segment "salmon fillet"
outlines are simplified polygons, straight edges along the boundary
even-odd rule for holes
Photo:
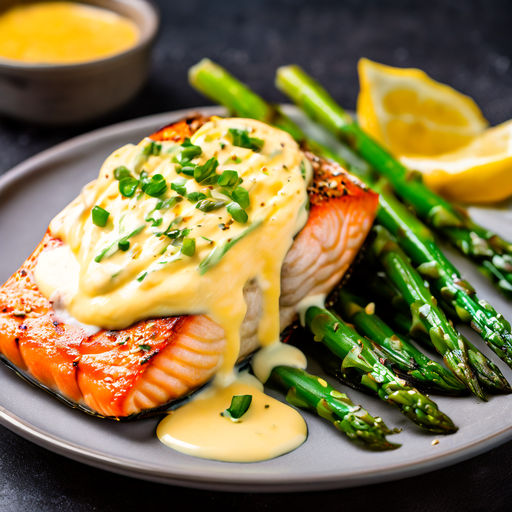
[[[52,303],[39,292],[32,276],[39,254],[63,244],[48,232],[33,253],[20,268],[0,289],[0,354],[14,366],[47,388],[100,416],[122,418],[157,408],[186,395],[208,381],[216,373],[225,347],[224,330],[206,315],[192,315],[142,320],[125,329],[113,331],[103,330],[89,337],[80,327],[56,321]],[[313,180],[309,189],[310,211],[307,223],[296,237],[282,267],[280,309],[280,326],[282,330],[295,320],[296,305],[307,295],[329,293],[346,272],[366,237],[373,222],[378,204],[378,196],[337,165],[304,151],[313,166]],[[240,359],[258,348],[257,331],[262,302],[261,293],[255,282],[249,282],[243,291],[248,308],[242,327]],[[166,127],[150,136],[155,141],[171,140],[180,143],[208,120],[195,116]]]

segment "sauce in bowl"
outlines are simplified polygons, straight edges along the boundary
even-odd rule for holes
[[[0,58],[36,64],[69,64],[96,60],[120,53],[135,45],[139,38],[139,30],[135,23],[129,19],[109,10],[75,2],[59,2],[55,1],[27,4],[15,6],[0,14]]]

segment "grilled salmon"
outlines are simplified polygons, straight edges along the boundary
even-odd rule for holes
[[[156,409],[193,391],[208,381],[218,369],[226,343],[223,329],[207,315],[191,315],[141,320],[128,328],[116,330],[102,330],[92,335],[77,325],[57,320],[52,302],[39,291],[33,276],[33,271],[40,255],[64,243],[47,232],[33,253],[0,289],[0,352],[9,363],[42,385],[92,413],[105,417],[124,418]],[[344,275],[362,244],[373,222],[378,204],[378,196],[336,164],[320,158],[305,149],[304,154],[312,164],[313,179],[308,191],[310,206],[308,221],[296,237],[284,261],[281,274],[280,328],[284,329],[295,320],[297,304],[308,295],[329,293]],[[241,330],[240,360],[258,348],[258,323],[261,307],[261,293],[257,283],[247,282],[244,290],[247,312]],[[155,141],[171,141],[181,143],[208,120],[197,116],[169,125],[149,137]]]

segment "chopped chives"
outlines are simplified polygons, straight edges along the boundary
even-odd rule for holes
[[[179,174],[183,174],[187,176],[193,177],[194,175],[194,171],[196,166],[192,164],[187,164],[187,165],[180,168],[178,168],[176,172]]]
[[[129,249],[130,245],[130,241],[125,239],[123,239],[118,241],[118,248],[123,251],[127,251]]]
[[[207,198],[206,194],[205,194],[201,192],[192,192],[188,194],[187,193],[187,198],[190,202],[194,202],[194,203]]]
[[[114,171],[114,175],[115,179],[120,180],[127,177],[132,177],[130,170],[125,166],[121,166],[117,167]]]
[[[221,413],[221,415],[237,423],[243,415],[247,412],[251,404],[252,400],[252,395],[233,395],[231,402],[230,407]]]
[[[307,175],[306,171],[306,167],[305,162],[306,161],[302,160],[300,165],[300,169],[301,175],[304,180],[306,180]]]
[[[234,170],[226,170],[218,177],[217,182],[218,185],[224,187],[234,187],[239,183],[239,179],[238,172]]]
[[[187,180],[183,178],[179,178],[172,182],[171,185],[171,189],[177,193],[181,196],[187,196],[186,183]]]
[[[116,241],[111,244],[100,252],[94,259],[95,262],[101,262],[106,256],[110,256],[116,252],[116,250],[119,249],[119,245],[120,241],[123,246],[123,241],[127,240],[132,237],[140,233],[145,227],[144,225],[137,228],[127,235]],[[115,250],[111,253],[115,246],[117,249]]]
[[[259,221],[254,223],[247,228],[237,236],[228,242],[221,246],[217,246],[209,253],[207,257],[202,260],[197,268],[201,276],[213,267],[218,264],[224,255],[239,241],[249,234],[254,230],[261,225],[262,221]]]
[[[237,203],[236,202],[232,202],[227,205],[227,210],[234,220],[240,223],[246,223],[248,219],[248,216],[244,209]]]
[[[92,209],[91,213],[92,219],[92,221],[96,226],[101,227],[105,227],[107,223],[110,214],[108,211],[97,205],[95,205]]]
[[[203,199],[196,204],[195,208],[200,210],[204,212],[208,212],[213,211],[222,207],[226,205],[226,201],[222,200],[207,199]]]
[[[132,177],[123,177],[119,182],[119,190],[121,194],[125,197],[132,197],[134,194],[139,184],[138,180]]]
[[[232,137],[234,145],[240,147],[250,149],[256,152],[260,151],[264,144],[264,140],[257,138],[249,136],[248,130],[242,129],[230,128],[229,131]]]
[[[148,156],[155,155],[159,155],[161,151],[161,144],[154,141],[151,141],[150,143],[145,146],[144,147],[142,151],[143,155]]]
[[[246,189],[240,186],[238,186],[232,191],[231,196],[231,198],[236,202],[243,208],[245,209],[249,207],[250,205],[249,193]]]
[[[147,275],[147,272],[142,273],[138,278],[137,276],[137,280],[138,282],[142,282]]]
[[[215,184],[217,180],[218,176],[216,170],[218,166],[218,162],[217,158],[213,157],[202,165],[197,165],[194,169],[194,179],[199,183],[205,185]]]
[[[143,183],[141,189],[147,194],[152,197],[158,197],[165,193],[167,189],[167,184],[165,178],[160,174],[156,174],[148,180]]]
[[[170,222],[166,229],[162,232],[158,233],[158,235],[167,235],[170,231],[172,227],[178,224],[182,221],[182,217],[180,216],[179,216],[170,221]]]
[[[195,253],[196,247],[196,243],[194,238],[190,238],[186,237],[183,240],[182,244],[181,251],[184,255],[192,257]]]
[[[183,164],[188,163],[194,158],[202,154],[202,150],[200,146],[195,145],[190,142],[190,138],[189,140],[188,137],[182,145],[182,148],[180,152],[179,161]]]
[[[183,198],[179,196],[174,196],[172,197],[167,199],[163,201],[159,201],[156,206],[154,210],[161,210],[159,209],[165,210],[169,209],[175,206],[177,203],[181,202]]]
[[[156,219],[153,217],[148,217],[144,220],[146,220],[146,222],[151,222],[151,226],[154,227],[158,227],[162,224],[163,220],[163,218],[160,218]]]

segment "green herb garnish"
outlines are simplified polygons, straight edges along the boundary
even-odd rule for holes
[[[137,190],[140,181],[132,177],[123,177],[119,182],[119,192],[125,197],[131,197],[135,194],[136,188]]]
[[[140,226],[127,235],[116,241],[111,244],[100,252],[94,259],[94,261],[99,263],[104,257],[113,255],[121,246],[125,246],[125,241],[128,241],[128,239],[140,233],[146,226]],[[128,250],[126,249],[120,249],[123,250]],[[112,249],[117,248],[114,250]]]
[[[241,180],[238,175],[238,172],[234,170],[224,170],[217,180],[217,184],[222,187],[233,187],[239,184]]]
[[[97,205],[95,205],[92,209],[91,213],[92,217],[92,221],[96,226],[101,227],[105,227],[107,223],[110,213],[106,210]]]
[[[198,268],[200,275],[204,274],[213,267],[218,264],[224,255],[238,242],[254,230],[261,225],[261,221],[254,223],[247,228],[237,236],[232,239],[228,242],[221,246],[217,246],[209,253],[207,257],[202,260],[199,265]]]
[[[226,201],[222,200],[210,199],[203,199],[196,204],[195,208],[196,208],[204,212],[208,212],[213,211],[222,207],[226,205]]]
[[[305,162],[306,161],[302,160],[300,165],[300,169],[301,175],[304,180],[306,180],[306,167]]]
[[[227,210],[234,220],[240,223],[246,223],[248,219],[248,216],[244,209],[237,203],[236,202],[232,202],[227,205]]]
[[[192,164],[190,164],[180,168],[177,168],[176,172],[179,174],[183,174],[187,176],[192,177],[194,176],[194,171],[196,166]]]
[[[182,221],[182,217],[180,216],[179,216],[170,221],[170,222],[166,229],[163,232],[157,233],[158,236],[163,235],[168,235],[168,234],[171,230],[172,227],[178,224]]]
[[[202,165],[197,165],[194,169],[193,176],[197,183],[205,185],[216,184],[218,177],[216,170],[218,166],[218,162],[217,158],[213,157]]]
[[[187,180],[183,178],[179,178],[172,182],[171,185],[171,189],[178,193],[181,196],[185,196],[187,195],[186,184]]]
[[[125,239],[121,239],[123,240],[118,241],[118,248],[123,251],[127,251],[129,249],[130,245],[130,241]]]
[[[146,351],[150,350],[152,348],[151,345],[145,344],[140,344],[138,345],[141,350]]]
[[[152,197],[158,197],[165,193],[167,189],[167,184],[165,178],[160,174],[154,174],[150,179],[145,181],[141,183],[141,187],[143,191],[147,194]]]
[[[154,227],[158,227],[162,224],[163,220],[163,218],[160,218],[156,219],[153,217],[148,217],[144,220],[147,222],[151,222],[151,226]]]
[[[114,177],[118,180],[120,180],[127,177],[132,177],[130,170],[127,167],[123,166],[118,166],[114,171]]]
[[[205,194],[201,192],[192,192],[188,194],[187,193],[187,198],[189,201],[194,203],[207,198],[206,194]]]
[[[142,282],[145,278],[147,276],[147,272],[142,273],[139,277],[138,275],[137,280],[139,282]]]
[[[184,255],[191,257],[195,254],[196,247],[196,243],[194,238],[190,238],[186,237],[183,240],[182,244],[181,251]]]
[[[184,142],[181,144],[182,150],[181,148],[179,160],[182,165],[190,162],[194,158],[202,154],[202,150],[200,146],[195,145],[191,143],[190,138],[186,138]]]
[[[256,152],[260,151],[264,144],[264,140],[257,138],[249,136],[248,130],[242,129],[230,128],[229,131],[232,137],[234,145],[240,147],[250,149]]]
[[[165,210],[169,209],[173,207],[178,203],[181,202],[183,198],[179,196],[174,196],[172,197],[162,201],[163,200],[159,201],[155,207],[155,210]]]
[[[174,229],[166,232],[165,235],[175,241],[180,241],[190,233],[191,229],[189,228],[185,228],[183,229]]]
[[[252,400],[252,395],[234,395],[232,398],[230,407],[223,411],[221,415],[235,422],[239,422],[241,417],[247,412],[251,404]]]
[[[248,208],[250,205],[249,193],[246,189],[240,186],[237,186],[232,192],[230,197],[244,209]]]
[[[157,155],[159,155],[161,151],[161,144],[154,141],[151,141],[150,143],[143,147],[142,154],[146,156]]]

